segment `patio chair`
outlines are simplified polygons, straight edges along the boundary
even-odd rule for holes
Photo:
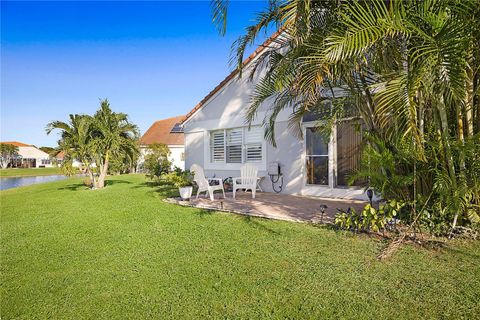
[[[257,177],[258,169],[255,165],[247,163],[241,167],[240,172],[241,170],[241,177],[232,178],[233,180],[233,197],[235,200],[236,190],[240,189],[251,190],[252,194],[252,199],[255,199],[256,190],[257,186]]]
[[[205,176],[203,168],[199,165],[193,164],[190,169],[190,171],[194,172],[194,180],[198,187],[196,198],[198,199],[200,193],[205,192],[209,195],[211,200],[214,201],[214,190],[222,190],[223,198],[225,198],[225,192],[223,186],[223,182],[221,178],[211,178],[207,179]],[[217,185],[210,185],[209,182],[208,180],[217,181],[220,183]]]

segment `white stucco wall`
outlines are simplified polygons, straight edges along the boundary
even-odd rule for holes
[[[33,146],[24,146],[26,147],[20,146],[22,147],[18,147],[18,154],[24,159],[35,159],[36,166],[37,168],[42,167],[52,167],[53,165],[51,162],[47,164],[42,164],[42,160],[50,160],[50,156],[45,152]]]
[[[217,93],[198,111],[184,123],[185,137],[185,152],[186,160],[185,165],[188,170],[192,164],[200,164],[205,170],[205,174],[209,177],[239,177],[241,164],[211,164],[209,158],[209,131],[217,129],[226,129],[245,126],[245,115],[250,102],[250,98],[253,88],[261,73],[257,74],[252,83],[248,78],[248,68],[242,78],[235,77]],[[292,109],[287,109],[278,114],[276,128],[276,148],[264,141],[264,161],[258,164],[260,176],[264,176],[261,186],[264,191],[272,191],[272,184],[267,173],[268,163],[279,162],[283,176],[283,193],[300,195],[367,200],[367,198],[362,189],[356,188],[335,188],[331,186],[307,185],[305,170],[305,151],[304,140],[288,129],[288,119]],[[259,125],[267,114],[271,106],[271,102],[267,101],[261,107],[255,120],[251,125]],[[329,161],[334,161],[336,155],[332,153]]]

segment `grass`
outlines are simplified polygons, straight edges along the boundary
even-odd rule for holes
[[[340,318],[361,319],[480,318],[480,247],[478,242],[451,241],[445,247],[433,250],[406,245],[388,262],[379,262],[374,258],[385,244],[369,238],[313,225],[249,218],[232,214],[216,213],[164,203],[160,200],[167,190],[149,185],[140,174],[110,178],[107,188],[93,191],[85,190],[78,178],[8,190],[0,192],[1,208],[1,319],[61,318],[66,319],[88,318],[97,319],[154,318],[163,319],[213,318],[304,319]]]
[[[49,168],[16,168],[0,169],[0,177],[15,177],[30,176],[53,175],[62,174],[60,168],[58,167],[53,167]]]

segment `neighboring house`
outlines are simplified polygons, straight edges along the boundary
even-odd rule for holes
[[[184,139],[183,129],[181,123],[185,116],[174,117],[157,121],[147,130],[140,140],[140,145],[141,155],[139,161],[139,166],[142,167],[145,155],[148,154],[149,146],[154,143],[161,143],[167,145],[171,151],[170,160],[173,164],[173,166],[183,169],[185,168]]]
[[[60,167],[65,160],[65,155],[64,151],[60,151],[55,157],[56,159],[57,166]],[[78,168],[82,167],[82,163],[76,159],[73,159],[72,164],[73,167]]]
[[[14,141],[9,142],[0,142],[2,144],[9,144],[18,147],[18,154],[17,158],[10,163],[9,167],[18,168],[31,168],[52,167],[50,156],[48,154],[32,145],[30,145],[20,142]]]
[[[288,122],[293,108],[287,108],[278,115],[276,125],[276,147],[264,140],[264,130],[261,124],[271,106],[271,102],[262,105],[255,120],[250,128],[245,123],[245,112],[250,104],[250,97],[258,80],[266,70],[264,66],[257,70],[253,78],[248,77],[261,53],[269,46],[273,46],[278,33],[269,39],[244,61],[244,75],[239,79],[237,69],[229,75],[187,114],[184,121],[186,168],[190,168],[191,164],[198,164],[204,167],[207,177],[239,177],[242,164],[248,162],[257,164],[259,171],[259,175],[263,177],[260,183],[262,189],[266,191],[279,191],[290,194],[309,196],[332,197],[363,200],[367,198],[362,187],[347,187],[347,178],[358,167],[360,157],[361,133],[353,127],[351,119],[347,119],[334,126],[330,136],[325,137],[316,127],[319,119],[310,115],[303,118],[300,127],[303,132],[303,137],[291,129]],[[281,178],[276,174],[280,165]]]

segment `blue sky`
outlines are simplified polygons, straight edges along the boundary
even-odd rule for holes
[[[268,3],[254,1],[232,2],[229,12],[227,34],[223,37],[219,36],[211,21],[210,1],[178,2],[133,2],[119,1],[87,2],[1,1],[1,118],[0,141],[19,141],[40,146],[55,146],[58,135],[45,135],[45,125],[52,120],[66,120],[70,113],[93,113],[98,107],[100,98],[108,98],[114,110],[128,113],[132,121],[140,127],[143,134],[153,121],[186,113],[191,109],[231,71],[228,61],[231,44],[251,22],[257,12],[266,7]]]

